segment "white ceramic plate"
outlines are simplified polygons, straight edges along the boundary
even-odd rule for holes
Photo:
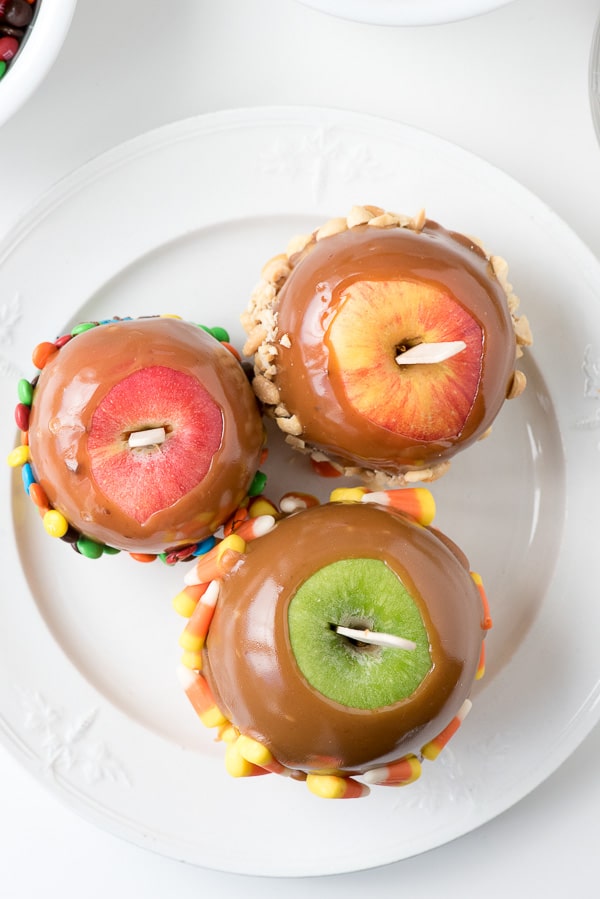
[[[425,206],[430,216],[455,229],[479,235],[493,250],[509,259],[512,279],[533,326],[537,343],[524,362],[530,385],[522,398],[504,406],[491,437],[459,456],[447,477],[434,485],[440,527],[461,544],[486,582],[496,624],[489,638],[489,666],[469,719],[448,748],[409,789],[375,789],[369,799],[340,803],[317,800],[303,785],[275,776],[236,781],[224,773],[222,748],[197,722],[175,679],[181,623],[169,601],[181,587],[185,566],[141,565],[121,555],[92,563],[47,536],[15,473],[6,468],[1,476],[0,519],[4,581],[0,602],[0,734],[18,758],[72,808],[114,833],[167,855],[225,871],[271,875],[313,875],[355,870],[409,857],[466,833],[518,801],[560,765],[599,718],[600,555],[597,545],[597,501],[600,491],[600,265],[545,205],[492,166],[432,136],[393,123],[337,111],[271,108],[214,114],[169,126],[114,149],[57,185],[0,245],[0,411],[7,453],[16,434],[11,423],[18,377],[31,376],[30,349],[80,320],[171,311],[196,321],[227,326],[238,345],[243,337],[237,320],[265,260],[285,247],[289,237],[363,202],[412,213]],[[267,493],[276,499],[293,484],[326,495],[332,484],[310,478],[304,457],[289,456],[273,438]]]
[[[317,10],[342,18],[373,25],[410,26],[420,26],[446,23],[469,18],[486,13],[506,5],[515,0],[299,0],[305,5]]]
[[[600,140],[600,17],[594,32],[590,54],[589,73],[589,84],[590,104],[592,117],[599,142]]]

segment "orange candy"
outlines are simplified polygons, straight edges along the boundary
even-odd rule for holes
[[[51,357],[58,352],[57,346],[53,343],[45,341],[37,345],[34,349],[32,355],[32,361],[35,367],[39,369],[43,369]]]

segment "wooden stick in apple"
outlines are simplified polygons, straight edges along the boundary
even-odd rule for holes
[[[166,438],[166,431],[164,427],[155,427],[133,432],[129,435],[128,444],[130,448],[140,448],[150,446],[156,446],[162,444]]]
[[[463,340],[456,341],[421,343],[413,346],[399,353],[396,357],[395,361],[400,365],[411,364],[430,364],[443,362],[451,358],[466,349],[466,344]]]
[[[339,634],[353,640],[363,643],[396,648],[408,651],[414,651],[418,645],[415,642],[396,635],[362,629],[351,628],[338,625],[332,625],[333,629]]]

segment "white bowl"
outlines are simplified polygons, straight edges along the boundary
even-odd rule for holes
[[[4,124],[25,102],[41,83],[57,57],[70,26],[77,0],[37,0],[37,9],[33,22],[18,51],[0,82],[0,125]]]

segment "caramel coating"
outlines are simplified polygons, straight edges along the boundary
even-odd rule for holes
[[[264,430],[256,402],[243,370],[230,352],[198,326],[165,316],[104,324],[77,335],[50,359],[40,375],[32,404],[29,434],[33,470],[53,507],[61,512],[74,527],[92,539],[124,550],[154,553],[196,542],[211,534],[236,508],[245,495],[258,466],[264,442]],[[118,501],[109,499],[94,480],[87,445],[93,413],[113,386],[140,369],[150,366],[164,366],[194,376],[213,398],[222,412],[223,428],[221,443],[214,455],[207,474],[192,490],[168,507],[153,513],[147,521],[140,523],[124,512]]]
[[[317,449],[344,466],[355,466],[394,474],[443,462],[478,439],[491,426],[507,395],[515,366],[516,340],[506,294],[484,252],[465,236],[447,230],[428,219],[420,232],[407,227],[377,228],[361,225],[311,243],[291,261],[293,268],[277,295],[276,373],[273,381],[290,416],[302,426],[293,432],[312,449]],[[416,440],[371,422],[353,408],[335,382],[336,371],[327,347],[326,332],[344,292],[353,282],[394,280],[398,278],[420,282],[445,291],[471,314],[483,332],[483,361],[476,397],[459,434],[432,441]],[[386,401],[397,405],[401,417],[402,393],[400,387],[396,398],[386,397]],[[399,333],[384,352],[392,353],[405,336]]]
[[[218,603],[203,654],[203,670],[219,708],[240,731],[267,745],[276,759],[292,769],[362,773],[375,765],[387,763],[419,749],[449,723],[471,691],[483,638],[481,604],[478,591],[451,541],[443,542],[430,530],[375,504],[326,504],[293,515],[279,522],[271,532],[248,546],[246,558],[223,579]],[[414,693],[406,699],[386,707],[368,710],[344,706],[324,696],[308,683],[297,666],[290,644],[287,616],[288,605],[302,583],[318,569],[340,559],[367,557],[383,560],[404,582],[419,608],[429,637],[432,668]]]

